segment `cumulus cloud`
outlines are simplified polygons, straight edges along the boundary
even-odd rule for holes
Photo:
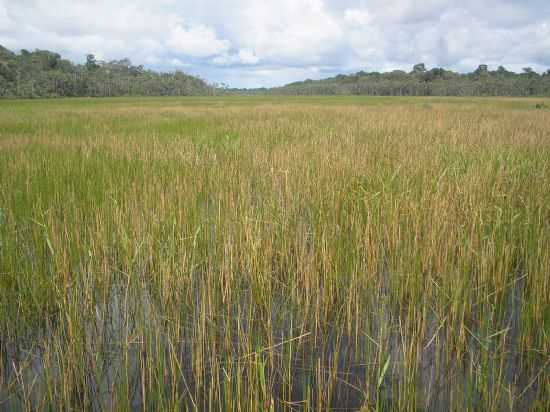
[[[193,26],[188,29],[186,29],[179,25],[177,25],[171,29],[168,45],[174,50],[188,56],[197,57],[205,57],[218,55],[227,51],[230,47],[230,42],[223,39],[219,39],[213,29],[203,25]]]
[[[512,65],[520,63],[535,66],[542,70],[550,61],[546,53],[549,37],[546,28],[550,19],[550,8],[548,4],[532,4],[499,0],[489,0],[485,2],[469,1],[457,2],[442,0],[430,0],[417,7],[413,7],[413,0],[392,1],[390,7],[382,7],[381,3],[375,1],[361,8],[348,8],[343,15],[348,26],[349,42],[355,66],[362,65],[375,68],[406,67],[417,61],[423,61],[429,65],[450,67],[455,69],[470,70],[480,63]]]
[[[478,64],[501,65],[516,70],[529,65],[539,71],[550,67],[550,3],[546,0],[426,0],[420,3],[414,0],[203,0],[199,3],[194,0],[17,0],[0,0],[0,43],[12,49],[38,48],[55,50],[75,61],[83,61],[86,54],[92,52],[108,60],[128,57],[153,69],[170,70],[181,68],[212,81],[223,82],[235,86],[271,86],[305,78],[319,78],[343,72],[370,70],[410,69],[414,63],[422,61],[429,66],[442,66],[457,70],[473,70]]]
[[[8,15],[6,8],[1,4],[0,5],[0,30],[5,31],[9,29],[11,29],[12,24],[11,20]]]
[[[244,46],[256,52],[261,58],[271,62],[286,62],[291,65],[317,62],[342,47],[343,33],[336,17],[329,13],[321,0],[280,0],[276,2],[265,1],[267,2],[250,1],[247,7],[243,7],[241,19],[241,29],[234,34]]]
[[[182,69],[180,68],[188,67],[189,65],[189,64],[184,62],[177,58],[172,58],[170,61],[170,63],[173,67]]]
[[[239,61],[243,64],[255,64],[259,62],[259,59],[253,51],[245,49],[239,51],[238,55]]]
[[[227,53],[220,54],[212,59],[211,63],[218,66],[243,65],[255,65],[260,61],[258,57],[255,52],[248,49],[242,49],[235,53],[231,54]]]

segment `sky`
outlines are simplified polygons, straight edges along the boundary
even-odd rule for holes
[[[93,53],[98,59],[113,60],[128,57],[132,62],[155,70],[170,71],[180,70],[199,76],[211,83],[224,83],[232,87],[272,87],[308,78],[316,79],[363,70],[368,71],[410,70],[415,63],[424,62],[428,68],[441,67],[462,72],[474,71],[481,62],[494,69],[501,64],[513,72],[529,66],[540,72],[550,69],[550,0],[228,0],[0,0],[0,44],[14,51],[41,49],[52,50],[77,63],[84,63],[86,54]]]

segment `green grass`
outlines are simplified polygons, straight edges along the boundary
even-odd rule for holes
[[[547,410],[550,395],[550,111],[534,109],[541,99],[217,97],[213,98],[89,99],[0,101],[0,410],[339,410],[454,410],[458,411]]]

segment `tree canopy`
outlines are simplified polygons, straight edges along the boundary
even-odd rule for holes
[[[224,85],[220,89],[210,85],[203,80],[180,71],[165,73],[148,70],[141,65],[133,65],[129,59],[100,61],[92,54],[87,54],[85,64],[75,64],[54,52],[43,50],[13,52],[0,45],[0,97],[50,97],[91,96],[98,97],[119,96],[210,95],[216,93],[231,94],[318,95],[471,96],[550,96],[550,69],[541,74],[526,66],[521,73],[512,72],[501,66],[492,71],[487,64],[481,64],[472,73],[459,73],[441,68],[427,69],[424,63],[415,64],[410,72],[399,70],[383,73],[362,71],[346,75],[342,74],[322,80],[306,80],[275,88],[243,89],[231,89]]]
[[[408,72],[397,70],[385,73],[360,71],[356,73],[345,75],[341,74],[334,77],[318,80],[307,80],[288,84],[282,87],[267,89],[244,90],[234,89],[227,91],[231,93],[244,93],[296,95],[366,95],[389,96],[550,96],[550,70],[542,74],[537,73],[531,67],[524,68],[522,73],[514,73],[501,66],[492,72],[486,64],[479,65],[477,69],[470,73],[459,73],[441,68],[427,69],[424,63],[418,63]]]
[[[202,80],[179,71],[171,73],[161,73],[145,69],[141,66],[134,66],[129,59],[115,60],[106,62],[97,60],[93,54],[87,54],[85,64],[75,64],[63,58],[57,53],[45,50],[36,50],[31,52],[24,50],[17,54],[0,45],[0,97],[51,97],[92,96],[96,97],[119,96],[205,95],[213,93],[213,87]]]

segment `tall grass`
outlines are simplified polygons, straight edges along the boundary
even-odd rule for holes
[[[237,410],[419,410],[548,410],[550,399],[550,111],[532,110],[533,100],[392,99],[225,99],[71,100],[0,103],[0,410]]]

